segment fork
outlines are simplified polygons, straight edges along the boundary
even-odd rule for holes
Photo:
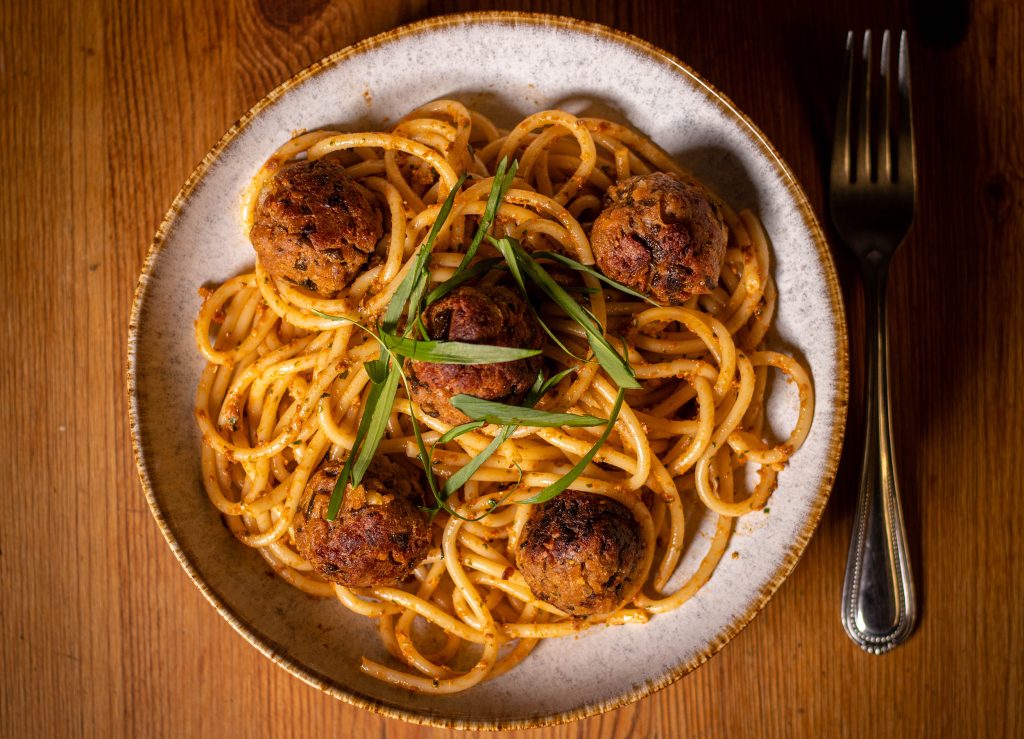
[[[916,621],[916,604],[892,445],[891,416],[888,384],[888,334],[886,304],[887,275],[890,259],[910,229],[914,214],[916,173],[912,122],[909,57],[906,31],[900,37],[896,91],[898,111],[892,111],[893,82],[890,70],[890,33],[883,32],[879,68],[883,88],[881,104],[872,106],[872,32],[864,32],[861,57],[863,95],[855,101],[855,54],[853,31],[847,37],[845,73],[841,85],[831,168],[830,199],[832,219],[839,234],[859,260],[865,289],[866,327],[865,440],[855,522],[846,567],[842,601],[842,623],[849,637],[867,652],[880,655],[907,640]]]

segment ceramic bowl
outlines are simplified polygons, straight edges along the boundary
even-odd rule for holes
[[[213,606],[245,639],[286,670],[336,697],[387,715],[435,725],[484,728],[537,726],[592,715],[639,699],[671,683],[709,658],[752,619],[792,570],[819,520],[834,478],[845,419],[847,384],[846,327],[834,265],[803,191],[784,162],[751,121],[701,77],[672,56],[636,38],[605,27],[553,16],[490,13],[440,17],[396,29],[335,53],[281,85],[260,102],[214,146],[182,188],[157,233],[142,272],[131,319],[128,370],[131,426],[142,484],[154,516],[174,555]],[[511,672],[453,697],[414,695],[377,682],[359,672],[360,655],[387,660],[371,620],[350,613],[336,602],[309,598],[273,576],[261,558],[232,537],[201,489],[199,463],[200,438],[192,416],[193,397],[203,362],[192,341],[193,321],[200,306],[198,288],[250,269],[255,257],[239,221],[242,188],[268,155],[300,129],[339,127],[349,130],[380,130],[414,107],[437,98],[457,98],[507,125],[538,109],[555,108],[626,122],[653,139],[736,208],[753,208],[771,240],[779,299],[772,344],[797,355],[811,371],[817,403],[810,436],[781,475],[768,509],[740,518],[726,554],[709,582],[687,604],[644,625],[596,629],[576,637],[546,641]],[[674,582],[680,582],[701,560],[712,520],[690,519],[691,543]],[[769,411],[772,426],[785,433],[794,418],[793,392],[783,387],[772,393]]]

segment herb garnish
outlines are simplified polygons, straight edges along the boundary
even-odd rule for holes
[[[519,502],[525,504],[537,504],[545,502],[557,496],[566,489],[578,478],[593,459],[598,451],[608,439],[614,425],[614,420],[618,417],[624,398],[624,388],[620,387],[615,399],[609,421],[598,440],[591,448],[577,463],[570,472],[551,485],[543,489],[535,495]]]
[[[629,363],[611,345],[605,337],[603,328],[590,312],[582,306],[557,283],[531,255],[521,248],[517,240],[507,237],[496,239],[489,237],[490,241],[502,252],[510,266],[515,263],[517,267],[512,269],[523,292],[527,293],[524,281],[518,272],[523,273],[576,322],[584,329],[595,357],[608,375],[620,388],[637,389],[641,388]],[[629,289],[614,283],[623,290]]]
[[[417,361],[452,364],[475,364],[508,362],[539,355],[541,350],[476,344],[454,341],[417,340],[404,337],[400,337],[382,330],[379,336],[392,354]]]
[[[374,336],[380,346],[380,358],[363,363],[371,384],[352,447],[332,493],[326,518],[333,521],[340,510],[348,484],[359,486],[382,439],[401,380],[409,396],[410,418],[420,458],[435,500],[432,515],[443,509],[463,519],[447,502],[519,427],[565,427],[606,426],[599,439],[565,476],[522,503],[542,503],[567,489],[585,470],[610,435],[619,414],[626,389],[640,387],[626,358],[614,349],[605,336],[600,322],[549,275],[538,259],[551,260],[605,282],[627,294],[648,299],[567,256],[550,252],[527,253],[513,237],[494,238],[489,232],[518,169],[518,162],[502,160],[496,170],[488,200],[472,242],[452,276],[425,295],[429,280],[429,263],[435,240],[446,222],[466,177],[461,177],[440,207],[435,222],[375,330],[362,326],[352,318],[312,311],[323,318],[349,322]],[[470,280],[497,269],[507,269],[522,292],[528,295],[527,282],[534,284],[584,329],[595,360],[620,388],[608,420],[581,414],[549,412],[533,408],[542,396],[576,369],[570,367],[546,379],[541,372],[521,406],[513,406],[464,395],[453,396],[451,404],[472,419],[443,433],[428,450],[423,438],[403,365],[403,359],[452,364],[476,364],[514,361],[539,354],[538,350],[430,340],[421,318],[423,308]],[[488,445],[438,487],[433,472],[433,449],[488,424],[502,426]],[[503,256],[472,262],[485,239]],[[570,356],[574,356],[538,317],[542,329]],[[489,500],[488,513],[517,490],[518,482],[499,501]],[[584,286],[576,292],[594,292]],[[398,331],[404,317],[404,330]]]
[[[514,406],[487,400],[463,394],[451,397],[451,404],[470,418],[477,419],[474,423],[481,421],[494,424],[503,424],[524,425],[534,427],[584,427],[602,425],[608,420],[591,416],[567,413],[551,413],[526,407]]]
[[[536,251],[531,254],[536,259],[544,258],[554,260],[574,270],[588,274],[597,279],[626,294],[644,301],[656,307],[660,307],[659,303],[648,296],[634,290],[608,277],[601,272],[557,252],[543,251]],[[579,290],[583,288],[573,288]]]

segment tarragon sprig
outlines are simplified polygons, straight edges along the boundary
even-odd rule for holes
[[[618,417],[626,388],[640,387],[626,358],[612,347],[595,317],[548,274],[538,259],[545,258],[593,276],[630,295],[647,298],[564,255],[548,252],[528,253],[511,237],[494,238],[489,232],[516,173],[519,162],[502,160],[496,171],[488,200],[471,244],[451,277],[427,293],[430,257],[437,237],[449,216],[466,176],[461,177],[440,207],[435,222],[374,331],[346,317],[316,312],[321,317],[351,322],[374,336],[380,345],[380,357],[364,364],[371,385],[352,447],[331,496],[326,519],[335,520],[348,485],[359,486],[382,440],[400,381],[409,395],[410,417],[420,459],[436,502],[432,513],[442,509],[462,518],[447,502],[519,427],[606,426],[598,441],[565,476],[522,503],[540,503],[555,497],[577,479],[607,440]],[[520,290],[529,297],[527,283],[535,285],[584,329],[596,361],[620,388],[608,420],[580,414],[547,412],[533,408],[540,398],[575,369],[569,368],[546,379],[541,372],[521,406],[513,406],[464,395],[454,396],[450,402],[472,420],[443,433],[428,450],[417,418],[408,380],[402,365],[404,359],[452,364],[476,364],[514,361],[537,355],[540,351],[428,339],[422,323],[421,310],[463,284],[496,269],[507,269]],[[501,426],[490,443],[439,487],[432,472],[433,450],[489,423]],[[473,261],[485,239],[498,250],[502,257]],[[564,351],[573,356],[546,324],[537,316],[542,328]],[[398,331],[404,317],[404,330]]]

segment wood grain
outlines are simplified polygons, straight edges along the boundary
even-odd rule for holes
[[[134,284],[150,239],[176,191],[203,154],[245,110],[279,82],[331,51],[402,22],[453,10],[502,7],[562,13],[614,25],[674,52],[708,77],[758,123],[796,171],[820,216],[843,34],[847,28],[907,27],[911,30],[920,171],[920,205],[914,233],[895,260],[890,289],[896,446],[923,609],[919,629],[907,645],[882,658],[862,654],[842,633],[837,612],[859,460],[860,293],[852,261],[836,247],[851,316],[854,386],[848,439],[833,500],[801,564],[760,616],[712,661],[676,684],[635,705],[581,723],[509,734],[519,737],[835,736],[1024,736],[1024,511],[1019,463],[1024,447],[1024,142],[1019,119],[1024,106],[1024,13],[1018,3],[795,0],[774,3],[542,2],[488,3],[295,0],[168,0],[164,2],[0,2],[0,170],[0,293],[6,312],[0,328],[0,445],[9,456],[0,470],[0,729],[3,736],[376,736],[393,738],[475,736],[386,720],[326,697],[277,668],[239,638],[204,600],[175,562],[149,516],[131,457],[123,377],[128,317]]]

